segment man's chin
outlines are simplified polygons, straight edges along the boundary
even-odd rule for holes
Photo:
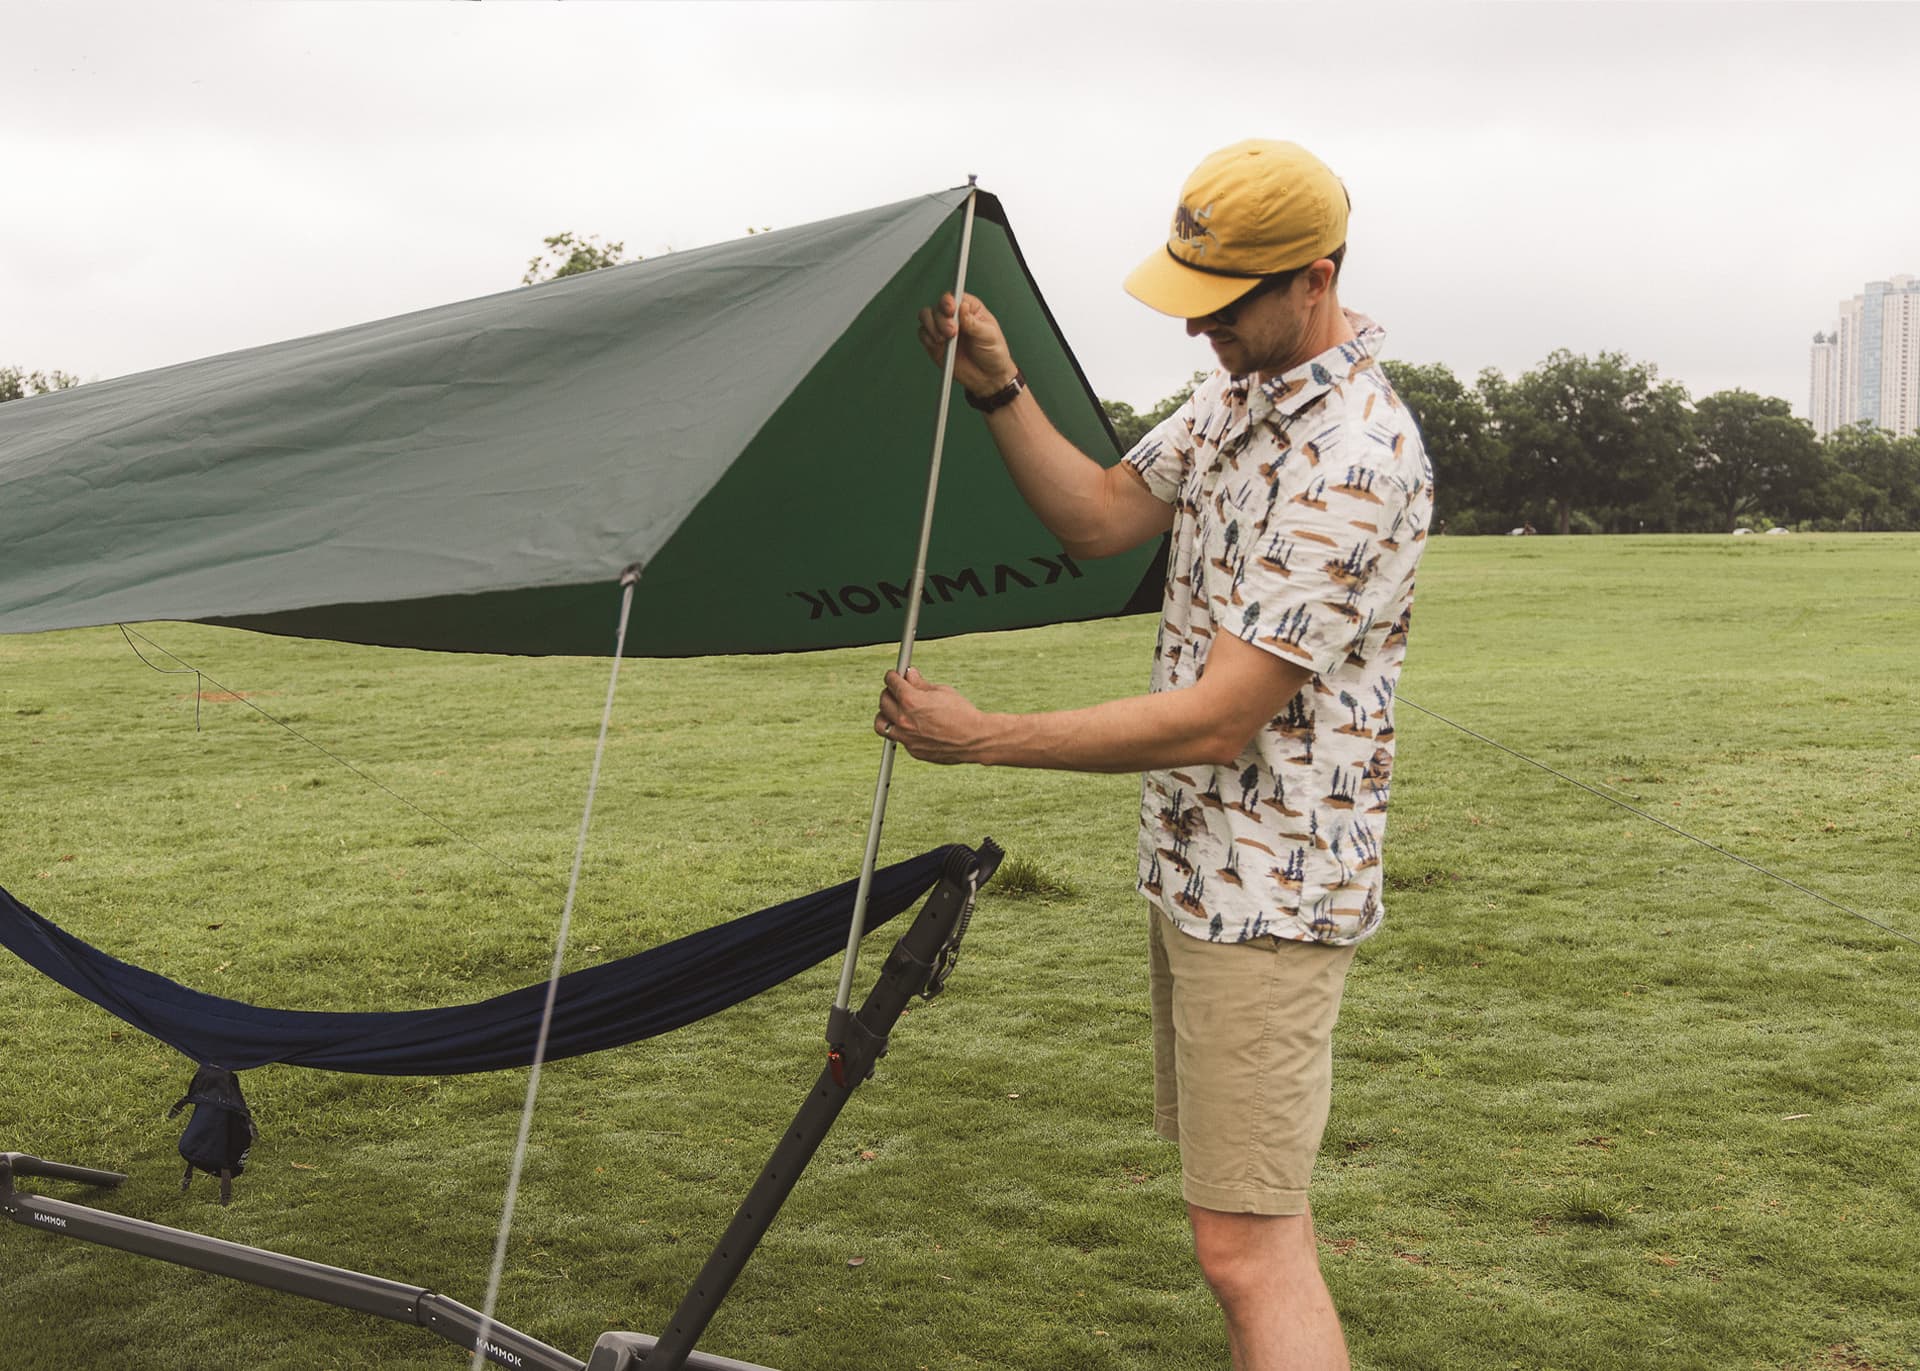
[[[1216,343],[1211,346],[1219,365],[1230,374],[1236,375],[1244,373],[1247,358],[1245,350],[1237,345],[1224,345]]]

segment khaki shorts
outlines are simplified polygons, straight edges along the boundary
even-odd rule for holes
[[[1155,1072],[1155,1132],[1180,1145],[1184,1197],[1192,1205],[1223,1212],[1286,1215],[1306,1213],[1309,1178],[1328,1117],[1331,1091],[1331,1038],[1354,948],[1260,938],[1241,943],[1210,943],[1179,931],[1158,909],[1149,909]]]

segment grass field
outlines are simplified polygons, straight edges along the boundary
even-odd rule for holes
[[[1388,925],[1357,959],[1336,1044],[1336,1095],[1314,1194],[1326,1272],[1361,1369],[1920,1371],[1920,948],[1753,872],[1404,706],[1387,859]],[[230,699],[208,698],[195,733],[193,678],[149,672],[114,629],[0,640],[0,883],[86,940],[204,990],[293,1008],[384,1009],[475,999],[545,975],[604,688],[605,662],[430,657],[160,624],[150,636],[456,829],[457,837]],[[948,994],[904,1019],[877,1078],[856,1096],[703,1345],[786,1371],[1221,1369],[1225,1338],[1186,1244],[1174,1149],[1152,1136],[1142,908],[1130,887],[1135,780],[924,767],[902,758],[883,857],[989,833],[1038,871],[1037,889],[986,896]],[[1884,922],[1920,936],[1913,827],[1920,812],[1920,537],[1439,539],[1428,554],[1402,695]],[[182,1059],[10,960],[0,962],[0,1148],[131,1173],[103,1207],[480,1299],[526,1073],[388,1080],[269,1068],[245,1079],[264,1136],[228,1210],[204,1181],[182,1196],[165,1111],[191,1074]],[[628,666],[574,923],[576,966],[847,878],[857,866],[879,750],[867,724],[890,650]],[[659,1329],[818,1068],[835,964],[686,1031],[548,1069],[499,1316],[581,1357],[605,1328]],[[0,1367],[52,1368],[449,1368],[461,1354],[420,1332],[7,1225],[0,1229]],[[1077,705],[1144,687],[1152,623],[1130,620],[922,645],[917,663],[996,709]]]

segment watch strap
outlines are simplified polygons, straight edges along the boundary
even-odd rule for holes
[[[980,412],[990,414],[1012,403],[1027,386],[1027,381],[1022,372],[1016,371],[1012,380],[999,389],[985,396],[977,396],[969,392],[964,393],[967,403]]]

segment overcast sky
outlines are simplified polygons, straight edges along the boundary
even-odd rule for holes
[[[1920,270],[1920,102],[1914,95],[1920,4],[1121,5],[855,4],[42,4],[0,0],[0,362],[103,378],[511,288],[547,233],[595,232],[647,255],[873,206],[961,182],[969,172],[1001,197],[1043,290],[1102,396],[1151,403],[1211,359],[1203,343],[1123,295],[1120,278],[1162,240],[1180,182],[1205,152],[1248,136],[1291,138],[1313,149],[1348,182],[1354,205],[1343,299],[1387,326],[1389,356],[1518,373],[1557,348],[1627,351],[1701,394],[1735,385],[1786,397],[1805,412],[1809,339],[1866,280]]]

